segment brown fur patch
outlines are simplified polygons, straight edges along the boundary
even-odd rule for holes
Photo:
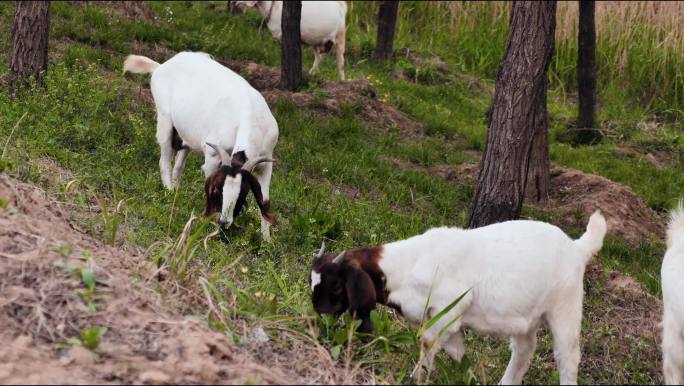
[[[362,324],[358,327],[360,332],[372,332],[372,325],[370,318],[370,313],[375,307],[377,303],[386,304],[388,295],[385,285],[385,277],[379,266],[379,262],[382,255],[383,246],[346,251],[343,260],[337,263],[332,262],[338,254],[328,254],[314,260],[312,269],[321,274],[321,283],[315,287],[311,297],[316,312],[338,314],[348,309],[355,319],[361,320]]]
[[[387,303],[387,292],[385,288],[385,276],[379,266],[379,262],[382,256],[383,246],[377,246],[375,247],[348,251],[345,256],[345,261],[357,266],[368,274],[373,282],[376,295],[376,300],[378,303],[385,304]]]
[[[205,182],[205,189],[206,205],[205,207],[204,216],[207,216],[222,210],[222,196],[223,188],[227,174],[223,172],[219,169],[210,176]]]

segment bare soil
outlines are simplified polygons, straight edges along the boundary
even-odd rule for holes
[[[151,22],[159,20],[159,18],[155,13],[145,2],[139,1],[99,1],[97,5],[116,16],[122,18],[132,20],[145,20]],[[71,3],[79,3],[75,1]]]
[[[611,372],[610,378],[617,384],[645,383],[662,384],[662,363],[660,347],[661,335],[662,303],[660,299],[650,294],[633,278],[616,271],[606,271],[599,263],[593,262],[589,266],[585,275],[585,294],[584,330],[580,373],[591,375]],[[635,378],[635,374],[639,374],[639,378]]]
[[[610,234],[622,239],[633,245],[638,245],[642,240],[664,239],[665,222],[657,213],[646,205],[641,198],[628,187],[599,176],[567,168],[556,167],[551,170],[551,187],[549,201],[546,206],[537,207],[543,211],[552,208],[556,215],[556,224],[564,228],[584,229],[589,218],[595,210],[600,209],[606,218]],[[460,180],[475,184],[479,171],[479,165],[466,163],[457,166],[440,164],[427,167],[392,158],[391,163],[405,170],[420,171],[436,175],[446,179]]]
[[[664,239],[664,224],[656,212],[648,207],[630,188],[596,175],[585,173],[573,169],[557,168],[552,171],[550,201],[549,206],[560,212],[558,219],[558,225],[565,227],[572,227],[578,229],[583,229],[589,217],[595,210],[600,209],[606,218],[608,225],[609,233],[635,245],[639,244],[642,240],[659,239]]]
[[[287,343],[288,350],[278,350],[273,340],[255,339],[255,335],[270,335],[245,324],[246,340],[234,344],[226,335],[211,330],[203,324],[180,314],[178,304],[183,300],[163,298],[155,288],[160,287],[153,267],[131,247],[112,247],[90,237],[71,224],[65,206],[41,190],[0,173],[0,303],[0,384],[34,383],[225,383],[229,384],[258,383],[333,383],[353,380],[356,373],[336,368],[327,351],[315,342],[285,331],[277,337]],[[68,272],[64,265],[92,270],[98,281],[95,291],[96,312],[91,312],[78,292],[86,289],[79,275]],[[66,342],[91,326],[108,328],[97,349],[93,351]]]
[[[425,135],[423,126],[392,106],[381,102],[377,97],[377,91],[367,80],[363,79],[348,80],[343,82],[332,81],[324,81],[318,84],[319,89],[314,94],[305,92],[291,92],[278,89],[280,77],[280,72],[277,68],[246,61],[226,60],[220,60],[222,64],[245,77],[253,87],[261,92],[270,104],[278,99],[285,98],[291,101],[298,107],[306,109],[319,114],[339,114],[343,105],[349,105],[358,110],[359,118],[377,128],[386,128],[395,125],[405,134],[410,137],[421,137]]]

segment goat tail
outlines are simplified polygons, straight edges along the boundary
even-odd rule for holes
[[[602,248],[604,238],[607,231],[607,224],[604,217],[598,209],[591,215],[585,232],[579,239],[574,242],[577,246],[581,248],[584,255],[584,263],[587,264],[592,257]]]
[[[670,212],[670,220],[668,224],[667,231],[667,246],[670,247],[675,241],[680,240],[684,237],[684,203],[680,200],[677,207]]]
[[[343,11],[344,15],[346,15],[348,10],[348,7],[346,1],[338,1]]]
[[[124,62],[123,67],[124,73],[128,72],[140,74],[145,74],[152,73],[160,64],[157,62],[144,56],[134,55],[129,55]]]

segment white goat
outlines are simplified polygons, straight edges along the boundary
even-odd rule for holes
[[[313,306],[316,312],[338,314],[348,309],[357,318],[362,320],[360,331],[372,331],[369,315],[377,302],[396,308],[409,320],[420,323],[432,318],[464,293],[460,302],[422,335],[422,343],[430,349],[427,356],[428,364],[441,347],[456,360],[461,361],[465,348],[461,329],[465,327],[487,334],[510,337],[512,356],[500,384],[519,384],[528,368],[536,346],[536,331],[544,320],[549,326],[553,336],[555,356],[562,384],[576,383],[580,352],[579,342],[582,316],[583,276],[587,262],[600,250],[607,227],[604,217],[598,211],[591,216],[585,234],[575,242],[557,227],[543,222],[521,220],[504,222],[470,230],[443,227],[429,230],[422,235],[372,248],[324,255],[323,246],[314,261],[311,276]],[[446,331],[440,337],[439,332],[443,327]]]
[[[663,343],[662,341],[664,374],[666,385],[680,385],[684,383],[684,210],[681,203],[679,207],[671,213],[671,220],[668,227],[667,236],[667,251],[664,258],[661,269],[662,288],[664,308],[663,323]]]
[[[347,5],[345,1],[302,1],[300,28],[300,34],[302,42],[313,47],[315,57],[313,65],[308,73],[313,74],[318,72],[322,54],[328,52],[334,44],[336,48],[338,70],[340,79],[345,81],[344,64],[344,57],[346,34],[346,21]],[[251,7],[256,7],[272,35],[275,39],[280,40],[282,35],[281,24],[282,11],[283,7],[282,1],[236,1],[237,5]]]
[[[273,150],[278,140],[278,125],[262,95],[240,76],[212,59],[206,53],[182,52],[161,64],[143,56],[129,55],[124,63],[124,71],[136,73],[151,73],[151,88],[157,111],[157,140],[161,148],[160,164],[161,178],[165,187],[170,190],[175,188],[183,171],[188,151],[203,153],[205,161],[202,167],[206,180],[205,187],[207,202],[205,215],[221,210],[220,223],[229,227],[244,205],[249,188],[253,192],[262,214],[262,235],[265,240],[270,240],[269,225],[274,219],[268,212]],[[175,166],[171,165],[175,153]]]

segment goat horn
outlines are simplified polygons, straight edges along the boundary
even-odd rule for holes
[[[220,160],[223,165],[230,165],[232,157],[227,152],[220,149],[217,145],[207,142],[206,141],[206,145],[210,147],[216,152],[219,157]]]
[[[271,158],[265,157],[260,157],[253,160],[247,160],[247,162],[243,165],[242,169],[246,170],[251,171],[259,164],[265,162],[275,162],[276,160]]]
[[[338,256],[333,259],[332,263],[334,264],[338,264],[344,259],[346,251],[345,253],[343,250],[343,252],[338,255]]]
[[[314,259],[317,259],[322,257],[324,253],[325,249],[325,242],[323,241],[320,249],[317,254],[316,254]]]

